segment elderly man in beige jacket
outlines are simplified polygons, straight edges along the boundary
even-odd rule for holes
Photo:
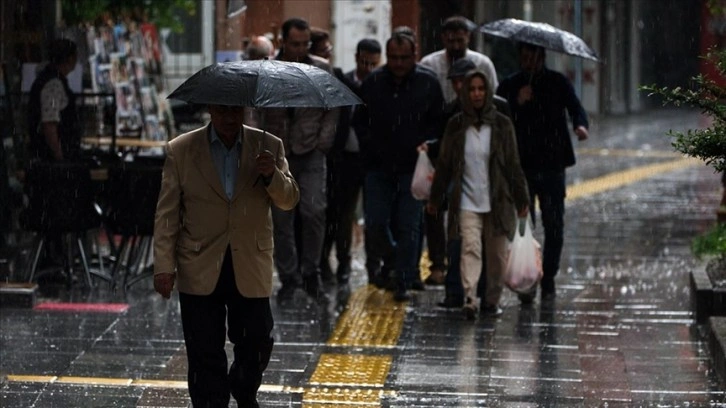
[[[211,124],[180,136],[168,143],[160,194],[157,207],[154,232],[154,287],[164,298],[169,298],[175,282],[178,287],[182,322],[188,361],[188,386],[193,405],[203,407],[228,406],[231,392],[240,407],[257,407],[256,394],[271,353],[273,341],[270,336],[273,320],[269,300],[272,289],[273,267],[273,231],[271,206],[290,211],[299,201],[299,188],[289,171],[282,141],[271,134],[243,125],[243,107],[210,105]],[[225,348],[226,334],[234,345],[234,361],[228,372]]]

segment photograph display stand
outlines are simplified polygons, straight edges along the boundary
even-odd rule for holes
[[[168,140],[165,112],[159,94],[161,83],[161,59],[157,29],[152,23],[125,23],[109,24],[89,28],[86,34],[87,43],[90,55],[88,59],[93,93],[108,95],[99,97],[98,103],[103,113],[99,119],[99,136],[110,134],[113,138],[120,137],[134,137],[142,140],[163,141]]]

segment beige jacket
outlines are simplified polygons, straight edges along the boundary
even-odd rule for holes
[[[178,290],[186,294],[203,295],[211,294],[217,283],[226,249],[231,246],[237,289],[244,297],[270,297],[272,290],[273,262],[273,228],[271,214],[271,204],[288,211],[299,201],[299,188],[289,171],[282,142],[279,138],[254,128],[244,127],[242,154],[234,197],[228,199],[212,161],[208,137],[209,125],[182,135],[168,143],[166,160],[164,165],[161,190],[156,211],[154,234],[154,274],[175,273]],[[276,156],[277,168],[269,185],[256,181],[259,175],[255,169],[255,157],[261,149],[271,150]]]

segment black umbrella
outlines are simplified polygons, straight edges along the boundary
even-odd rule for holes
[[[479,30],[485,33],[499,37],[506,38],[516,41],[523,42],[539,46],[555,51],[596,61],[599,60],[597,55],[581,38],[567,31],[559,29],[546,23],[525,21],[511,18],[499,20],[482,25]]]
[[[269,60],[255,60],[253,61],[239,61],[219,63],[205,67],[190,77],[168,96],[169,99],[176,99],[196,104],[209,104],[263,108],[302,107],[312,107],[331,108],[363,103],[347,86],[325,70],[307,64]]]

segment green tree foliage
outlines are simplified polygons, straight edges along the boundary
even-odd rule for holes
[[[692,244],[692,251],[699,259],[705,255],[726,255],[726,224],[720,224],[716,225],[701,236],[695,238]]]
[[[667,133],[674,138],[673,146],[675,150],[692,157],[702,159],[709,165],[719,172],[726,171],[726,89],[717,84],[714,80],[703,75],[697,75],[691,79],[691,85],[687,88],[679,87],[671,88],[654,85],[642,86],[641,89],[649,92],[649,96],[657,95],[663,98],[664,105],[671,104],[675,106],[687,105],[699,108],[706,115],[712,118],[713,122],[710,127],[703,129],[688,130],[684,133],[671,130]],[[720,76],[726,80],[726,50],[712,50],[704,57],[714,63]]]
[[[184,27],[176,16],[181,12],[193,15],[196,11],[196,0],[63,0],[61,3],[63,16],[67,25],[73,25],[85,23],[106,23],[105,19],[110,16],[117,19],[127,17],[140,21],[148,21],[154,23],[159,27],[167,27],[176,32],[182,32]]]
[[[704,129],[688,130],[684,133],[671,130],[667,134],[674,138],[672,145],[675,150],[689,156],[701,159],[720,173],[726,172],[726,89],[718,83],[726,83],[726,49],[711,48],[703,58],[708,60],[716,69],[718,78],[712,78],[702,75],[692,77],[688,88],[676,87],[671,89],[654,85],[643,86],[639,89],[649,92],[649,96],[660,96],[663,100],[663,104],[678,106],[686,105],[698,108],[713,120],[710,127]],[[693,252],[698,257],[708,254],[726,257],[726,224],[720,223],[703,235],[696,238],[692,245]],[[722,0],[708,0],[707,6],[712,15],[726,18],[726,3]],[[722,198],[720,213],[725,211],[726,192]]]

